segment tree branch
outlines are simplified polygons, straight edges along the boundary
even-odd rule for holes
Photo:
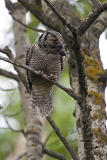
[[[100,5],[98,5],[98,7],[93,9],[92,12],[88,13],[90,14],[84,19],[86,20],[83,20],[83,21],[78,28],[77,34],[81,36],[86,32],[86,31],[95,20],[103,11],[107,10],[107,2],[105,2]]]
[[[1,69],[0,70],[0,75],[5,76],[5,77],[13,79],[17,81],[18,82],[19,82],[19,78],[18,75],[15,74],[11,72]]]
[[[23,129],[18,130],[14,130],[10,125],[6,117],[4,115],[4,118],[7,124],[9,129],[14,132],[21,132],[25,137],[25,133]]]
[[[22,108],[21,110],[15,113],[11,114],[4,114],[5,117],[12,117],[17,116],[22,112]]]
[[[49,139],[53,133],[53,129],[48,135],[45,140],[43,146],[45,147]]]
[[[91,0],[91,1],[93,4],[94,8],[98,7],[101,3],[100,2],[99,0]]]
[[[15,61],[15,58],[14,61],[4,57],[0,56],[0,60],[3,60],[12,64],[18,67],[20,67],[24,69],[28,70],[37,75],[39,75],[45,79],[51,82],[55,85],[62,89],[63,90],[69,95],[71,96],[76,100],[77,100],[78,103],[81,104],[81,100],[78,96],[74,94],[72,90],[69,88],[67,88],[62,85],[56,81],[49,79],[46,75],[42,75],[36,71],[32,68],[28,66],[20,64]],[[0,49],[2,53],[3,51],[4,53],[4,50]]]
[[[22,25],[26,28],[28,28],[32,30],[37,32],[41,32],[44,33],[46,31],[44,30],[35,28],[30,26],[23,23],[19,20],[16,18],[10,13],[10,14],[15,21]]]
[[[67,160],[65,156],[62,154],[60,154],[51,150],[44,148],[43,149],[43,153],[55,158],[59,159],[60,160]]]
[[[74,51],[75,56],[74,54],[76,61],[76,66],[78,75],[79,89],[79,90],[82,100],[86,97],[87,93],[87,86],[85,77],[86,77],[84,69],[83,60],[83,56],[81,52],[81,47],[80,49],[81,45],[80,47],[81,43],[80,38],[78,35],[74,37],[74,44],[72,48]],[[82,106],[82,104],[79,105]]]
[[[47,4],[53,11],[58,17],[61,21],[63,25],[65,25],[69,28],[73,35],[77,34],[76,33],[76,28],[70,24],[67,20],[68,19],[64,19],[66,18],[60,14],[60,13],[53,5],[49,0],[44,0]]]
[[[72,156],[73,160],[79,160],[79,158],[78,157],[69,143],[61,133],[59,129],[56,125],[54,121],[52,120],[50,116],[46,117],[46,118],[54,130],[57,135],[60,139],[70,154]]]
[[[4,89],[0,87],[0,90],[5,91],[12,91],[17,89],[17,88],[5,89]]]

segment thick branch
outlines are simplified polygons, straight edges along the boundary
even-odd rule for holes
[[[1,69],[0,70],[0,75],[5,76],[5,77],[13,79],[17,81],[18,82],[19,82],[19,78],[18,75],[15,74],[11,72]]]
[[[107,2],[105,2],[103,3],[96,8],[93,9],[92,12],[90,12],[88,16],[87,16],[85,20],[83,20],[83,21],[80,25],[78,29],[78,35],[82,36],[90,26],[97,18],[103,11],[107,10]]]
[[[66,157],[65,156],[61,154],[48,149],[44,148],[43,149],[43,153],[55,158],[59,159],[60,160],[66,160]]]
[[[55,85],[62,89],[63,90],[67,93],[69,93],[67,94],[71,96],[76,100],[77,100],[80,105],[81,103],[81,101],[78,96],[74,94],[72,90],[69,88],[67,88],[60,84],[56,81],[52,80],[48,78],[47,77],[46,75],[42,75],[36,71],[32,68],[25,65],[20,64],[15,61],[16,60],[13,61],[7,58],[0,56],[0,60],[3,60],[12,64],[18,67],[20,67],[24,69],[28,70],[37,75],[39,75],[45,79],[51,82]]]
[[[72,156],[73,160],[79,160],[79,158],[78,157],[69,143],[61,133],[59,129],[56,125],[54,121],[52,120],[50,116],[49,116],[47,117],[46,117],[48,121],[54,130],[57,135],[60,139],[70,154]]]

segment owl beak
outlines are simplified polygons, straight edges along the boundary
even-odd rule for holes
[[[62,56],[66,56],[66,52],[63,48],[61,49],[60,50],[60,55]]]

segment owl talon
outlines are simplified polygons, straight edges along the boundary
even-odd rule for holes
[[[51,74],[50,74],[49,78],[53,80],[57,80],[57,75]]]
[[[44,74],[45,73],[41,70],[36,71],[40,74]]]

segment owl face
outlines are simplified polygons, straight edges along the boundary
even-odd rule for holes
[[[59,54],[62,56],[66,56],[65,45],[64,41],[61,34],[57,32],[53,31],[49,31],[44,33],[39,37],[38,41],[39,47],[43,49],[47,54],[51,53],[52,54],[58,55]]]

